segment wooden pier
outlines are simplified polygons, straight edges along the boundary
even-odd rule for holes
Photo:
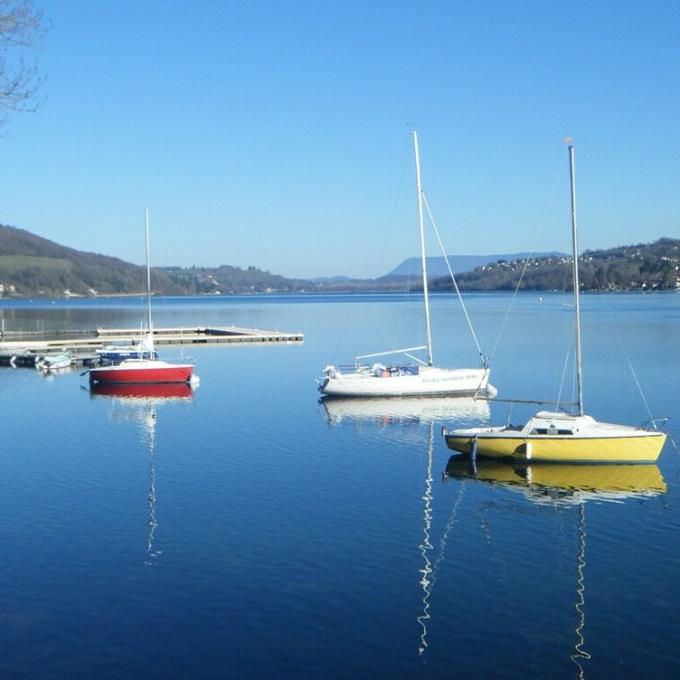
[[[88,365],[96,360],[96,350],[113,343],[129,342],[136,343],[141,339],[139,329],[110,329],[99,328],[91,331],[65,330],[51,331],[5,331],[0,337],[0,365],[25,366],[33,366],[38,357],[65,351],[71,352],[78,363]],[[154,328],[153,334],[155,347],[177,345],[289,344],[303,343],[304,333],[274,331],[231,326],[227,327],[164,328]]]

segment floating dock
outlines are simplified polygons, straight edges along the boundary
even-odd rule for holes
[[[139,329],[119,329],[99,328],[91,331],[64,330],[46,331],[5,331],[0,337],[0,365],[25,366],[33,366],[39,357],[64,351],[71,352],[78,363],[88,365],[97,361],[96,350],[113,343],[129,342],[136,343],[141,339]],[[176,345],[272,344],[293,344],[302,343],[304,339],[303,333],[274,331],[231,326],[227,327],[166,328],[154,328],[153,332],[154,342],[157,347]]]

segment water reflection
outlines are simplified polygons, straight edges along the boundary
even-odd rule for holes
[[[161,405],[176,401],[189,401],[193,396],[193,390],[190,384],[93,384],[90,391],[92,398],[107,398],[112,401],[108,416],[114,421],[135,421],[140,427],[141,441],[146,450],[149,469],[149,487],[147,496],[148,510],[148,527],[145,566],[153,566],[162,552],[155,547],[155,535],[158,524],[156,516],[156,474],[154,461],[156,445],[157,410]]]
[[[432,459],[434,436],[432,423],[430,424],[428,436],[427,455],[427,468],[425,482],[425,488],[423,496],[424,503],[423,520],[423,539],[419,547],[423,562],[423,566],[421,570],[422,577],[419,581],[423,591],[423,611],[416,619],[421,627],[420,644],[418,651],[421,656],[427,648],[427,623],[430,618],[429,614],[431,590],[434,579],[432,564],[429,555],[433,548],[430,537],[430,533],[432,521]]]
[[[499,484],[522,494],[534,503],[580,504],[591,500],[619,502],[632,498],[658,495],[666,492],[666,484],[657,465],[614,464],[592,465],[566,465],[542,463],[533,465],[515,464],[479,459],[473,465],[468,457],[450,456],[445,472],[446,477],[465,480],[470,479],[491,484]]]
[[[332,425],[340,425],[344,420],[359,421],[373,421],[379,424],[390,425],[400,423],[428,423],[440,420],[450,422],[487,421],[491,415],[487,400],[478,400],[471,397],[392,397],[390,398],[326,398],[319,400],[325,410],[328,422]]]
[[[442,535],[437,544],[436,551],[431,539],[433,516],[433,458],[435,425],[439,422],[476,423],[488,421],[491,412],[487,400],[477,400],[471,397],[431,397],[349,398],[325,397],[319,400],[329,424],[334,427],[350,423],[362,428],[365,434],[380,433],[381,439],[387,436],[396,435],[401,443],[408,442],[421,447],[423,442],[423,425],[427,427],[426,443],[426,469],[423,494],[423,530],[422,539],[418,547],[422,562],[418,584],[422,592],[422,608],[416,618],[420,630],[418,648],[419,655],[423,655],[428,647],[428,633],[427,626],[430,620],[430,604],[440,567],[445,559],[448,536],[456,521],[457,512],[462,501],[464,486],[460,486],[460,492],[452,507]]]
[[[193,389],[190,383],[144,384],[104,383],[92,384],[90,391],[92,396],[117,397],[119,404],[138,405],[142,399],[147,402],[156,404],[165,402],[169,400],[190,399],[193,395]]]
[[[520,493],[532,503],[562,507],[575,507],[578,513],[577,524],[577,536],[578,548],[575,561],[575,596],[576,626],[574,630],[575,639],[570,659],[577,667],[577,677],[585,678],[585,671],[582,662],[592,658],[586,647],[585,629],[586,625],[586,522],[585,505],[591,501],[624,502],[629,499],[653,497],[666,493],[667,486],[657,465],[569,465],[547,464],[527,465],[506,463],[489,460],[477,460],[476,464],[461,456],[450,456],[443,479],[471,480],[492,485],[498,485]]]
[[[425,486],[423,496],[423,539],[419,547],[423,563],[420,572],[422,576],[419,582],[423,592],[422,601],[422,611],[416,619],[421,628],[418,652],[422,657],[428,647],[427,632],[427,625],[430,619],[430,601],[440,568],[446,557],[446,546],[449,534],[456,522],[458,510],[461,504],[465,487],[461,485],[450,512],[441,537],[438,543],[437,553],[430,558],[434,550],[434,546],[431,541],[433,486],[433,474],[434,422],[430,422],[428,430]]]

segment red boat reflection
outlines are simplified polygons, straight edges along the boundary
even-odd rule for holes
[[[184,398],[191,398],[193,395],[193,390],[190,383],[95,383],[90,386],[91,394],[113,397],[144,398],[171,399]]]

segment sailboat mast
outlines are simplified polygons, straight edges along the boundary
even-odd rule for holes
[[[426,331],[427,347],[427,365],[433,366],[431,331],[429,305],[429,300],[425,246],[424,233],[422,189],[417,132],[414,128],[412,132],[414,145],[416,172],[417,189],[418,199],[418,212],[421,258],[421,264]]]
[[[147,302],[148,324],[149,339],[153,342],[153,331],[151,311],[151,286],[150,267],[149,244],[149,213],[148,209],[145,209],[145,234],[146,256],[147,291]]]
[[[569,156],[570,178],[571,213],[572,237],[573,263],[573,279],[575,312],[576,344],[577,397],[578,415],[584,416],[583,397],[582,363],[581,342],[580,311],[580,292],[578,258],[578,245],[577,236],[576,213],[575,174],[574,151],[571,138],[567,138]]]

